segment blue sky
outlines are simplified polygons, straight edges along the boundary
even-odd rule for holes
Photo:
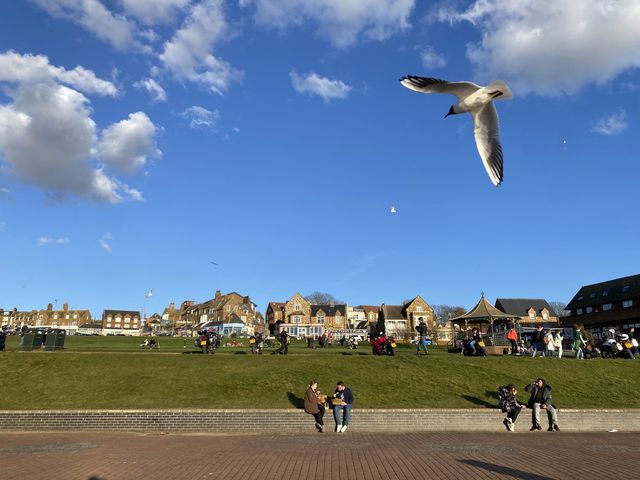
[[[638,160],[640,14],[635,0],[599,1],[558,0],[550,10],[546,1],[520,0],[428,2],[409,0],[28,0],[1,3],[0,22],[0,308],[41,309],[49,302],[90,309],[97,318],[105,308],[142,309],[146,291],[154,289],[146,310],[159,312],[170,302],[207,300],[218,289],[249,294],[263,312],[268,301],[284,301],[297,292],[326,291],[351,304],[398,303],[419,293],[429,303],[474,306],[482,290],[492,302],[497,297],[529,297],[568,302],[581,285],[638,273],[640,227],[638,221],[640,167]],[[485,84],[499,78],[510,84],[514,99],[495,103],[500,117],[505,176],[501,187],[493,187],[477,154],[470,115],[443,118],[455,98],[447,95],[422,95],[403,88],[397,79],[408,74]]]

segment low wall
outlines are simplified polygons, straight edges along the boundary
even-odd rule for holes
[[[0,431],[97,431],[222,433],[289,433],[313,431],[313,418],[301,410],[289,409],[251,410],[230,409],[222,410],[84,410],[0,411]],[[349,431],[362,432],[384,431],[388,432],[429,431],[505,431],[502,421],[505,415],[496,409],[353,409]],[[606,431],[614,429],[619,431],[640,432],[640,410],[575,410],[561,409],[558,414],[558,421],[562,431]],[[531,424],[530,410],[524,410],[517,422],[516,430],[527,431]],[[324,422],[330,430],[334,424],[331,411],[327,411]],[[543,425],[547,424],[543,416]]]

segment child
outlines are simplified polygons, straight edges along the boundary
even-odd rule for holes
[[[514,430],[514,425],[521,411],[525,406],[517,401],[516,394],[517,396],[517,387],[513,384],[506,385],[503,385],[498,388],[499,396],[499,406],[502,412],[508,413],[503,422],[508,431],[513,432]]]

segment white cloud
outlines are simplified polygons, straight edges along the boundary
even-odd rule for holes
[[[101,139],[98,145],[98,157],[108,166],[127,173],[132,173],[144,167],[148,157],[160,157],[161,153],[154,144],[154,140],[157,128],[144,112],[136,112],[129,115],[129,118],[109,126],[102,133]]]
[[[384,40],[396,33],[410,28],[409,18],[415,6],[415,0],[254,0],[240,0],[241,7],[255,7],[255,19],[258,24],[271,28],[284,29],[290,26],[302,25],[307,21],[317,24],[319,34],[329,39],[332,44],[339,47],[346,47],[355,43],[361,36],[371,40]]]
[[[627,129],[628,125],[626,120],[627,116],[624,110],[620,109],[619,111],[611,115],[598,120],[592,129],[593,132],[609,136],[620,134]]]
[[[420,53],[421,61],[424,68],[429,69],[434,69],[441,68],[446,66],[447,62],[445,57],[438,53],[430,46],[426,46],[424,47],[417,47]]]
[[[197,84],[209,91],[220,94],[224,93],[233,81],[241,81],[243,73],[232,67],[229,63],[214,56],[211,52],[216,43],[225,38],[229,31],[224,15],[222,0],[204,0],[192,8],[182,27],[174,35],[172,39],[164,44],[164,52],[159,56],[165,68],[169,71],[179,80],[186,80]]]
[[[112,253],[112,247],[110,243],[110,242],[113,238],[111,234],[107,232],[98,240],[100,247],[105,251],[110,254]]]
[[[126,198],[139,199],[140,193],[108,174],[103,166],[97,164],[96,152],[101,149],[105,156],[105,162],[129,172],[146,161],[146,156],[157,152],[152,139],[156,129],[146,115],[140,112],[131,115],[129,119],[113,125],[106,129],[99,145],[97,127],[91,116],[92,112],[88,98],[80,92],[57,82],[63,69],[49,65],[50,68],[40,68],[38,75],[5,75],[0,81],[17,83],[17,87],[6,89],[11,102],[0,106],[0,158],[8,164],[12,173],[25,183],[36,186],[55,196],[62,197],[69,194],[94,200],[116,203]],[[25,55],[23,64],[29,66],[31,62],[46,67],[49,61],[44,57],[36,57]],[[97,93],[107,91],[101,83],[94,81],[87,83],[74,82]],[[95,78],[94,74],[89,71],[82,78]],[[46,72],[51,72],[50,78],[46,78]]]
[[[468,21],[477,27],[483,36],[480,42],[468,46],[467,55],[475,66],[482,80],[501,78],[507,81],[521,93],[533,92],[545,95],[557,95],[563,92],[572,93],[591,83],[603,84],[630,68],[640,66],[640,8],[637,0],[557,0],[552,3],[535,0],[477,0],[465,11],[438,10],[433,17],[443,21]]]
[[[4,232],[5,231],[6,223],[1,221],[0,222],[0,232]]]
[[[48,236],[44,236],[39,238],[37,242],[37,246],[56,245],[60,245],[69,243],[69,237],[53,238]]]
[[[73,70],[69,70],[51,65],[47,57],[42,55],[19,54],[14,51],[8,51],[0,54],[0,82],[19,83],[36,83],[54,81],[65,84],[83,92],[109,96],[116,96],[119,92],[113,83],[99,78],[91,71],[77,65]]]
[[[214,128],[219,120],[220,116],[218,109],[213,112],[199,106],[192,106],[181,113],[181,116],[190,120],[190,127],[195,129],[199,128],[210,129]]]
[[[298,93],[316,95],[320,96],[326,103],[333,99],[342,99],[347,97],[352,87],[339,80],[332,80],[318,75],[312,72],[303,76],[298,74],[294,71],[289,73],[294,88]]]
[[[189,4],[191,0],[119,0],[125,11],[135,17],[143,23],[150,25],[161,23],[171,23],[178,12]]]
[[[133,49],[147,50],[135,37],[139,31],[135,23],[122,15],[114,14],[99,0],[30,0],[45,10],[52,16],[73,21],[92,33],[102,40],[111,43],[116,49],[123,50]]]
[[[163,87],[157,83],[154,79],[150,78],[144,78],[134,84],[135,87],[141,89],[146,90],[151,96],[153,101],[158,102],[163,102],[167,100],[167,94]]]

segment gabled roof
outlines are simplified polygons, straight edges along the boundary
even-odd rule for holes
[[[119,314],[124,315],[128,314],[133,315],[140,315],[140,312],[138,311],[117,310],[116,310],[104,310],[102,315],[114,315]]]
[[[275,312],[275,310],[284,308],[286,304],[285,302],[269,302],[268,306],[271,307]]]
[[[382,308],[382,315],[384,320],[404,320],[403,311],[404,305],[382,305],[381,310]]]
[[[569,303],[566,308],[568,310],[590,306],[594,306],[609,303],[620,302],[624,300],[640,298],[640,274],[638,275],[629,276],[590,285],[583,286]]]
[[[466,313],[458,317],[451,319],[452,322],[468,320],[482,321],[483,320],[489,321],[495,319],[506,319],[513,318],[514,315],[505,313],[499,310],[488,302],[483,294],[476,306]]]
[[[548,311],[550,316],[556,316],[556,314],[552,308],[545,299],[520,299],[498,298],[496,300],[495,307],[501,311],[506,313],[523,317],[528,315],[529,309],[533,308],[538,315],[545,307]]]
[[[321,309],[327,316],[336,316],[337,312],[342,316],[346,316],[346,304],[335,304],[333,305],[311,305],[311,316],[316,316]]]

